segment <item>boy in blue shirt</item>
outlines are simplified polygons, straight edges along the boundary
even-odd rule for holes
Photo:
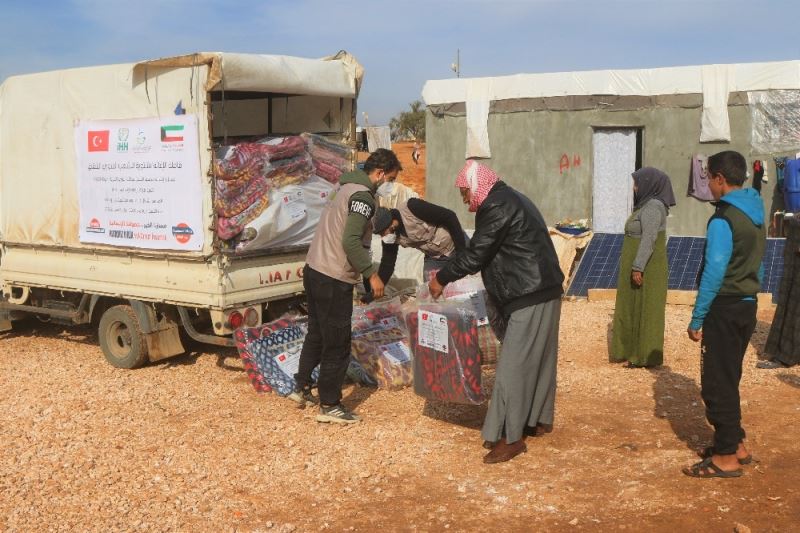
[[[715,430],[713,445],[702,452],[703,460],[682,470],[685,474],[694,477],[740,477],[743,473],[739,465],[751,463],[752,458],[744,444],[745,433],[741,425],[741,412],[739,390],[743,357],[756,324],[757,296],[763,274],[762,259],[766,243],[762,198],[753,188],[743,188],[747,168],[745,158],[736,151],[723,151],[708,158],[709,187],[717,203],[715,213],[708,221],[704,266],[688,333],[693,342],[701,341],[701,394],[706,407],[706,417]]]

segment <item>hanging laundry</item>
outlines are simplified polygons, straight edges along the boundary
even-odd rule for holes
[[[761,160],[755,160],[753,164],[753,187],[760,195],[761,193],[762,180],[764,175],[764,168],[763,164]]]
[[[790,159],[784,156],[785,157],[775,157],[774,162],[776,166],[776,185],[778,188],[778,190],[782,192],[784,188],[784,179],[786,162]]]
[[[707,156],[701,154],[697,154],[692,157],[691,164],[690,178],[687,192],[687,196],[691,196],[702,201],[713,201],[714,199],[708,185]]]

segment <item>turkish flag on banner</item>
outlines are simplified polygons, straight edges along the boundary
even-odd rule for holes
[[[88,131],[88,152],[94,152],[109,151],[109,130],[102,130],[100,131]]]

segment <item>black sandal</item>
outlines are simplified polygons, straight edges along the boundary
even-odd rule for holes
[[[743,471],[739,469],[731,471],[725,471],[720,468],[713,462],[711,456],[689,467],[682,468],[683,473],[688,476],[698,478],[712,478],[716,477],[725,478],[731,478],[740,477],[743,475]]]
[[[699,457],[704,459],[712,457],[714,453],[713,446],[708,446],[698,453]],[[748,454],[745,458],[737,458],[740,465],[748,465],[755,461],[752,454]]]

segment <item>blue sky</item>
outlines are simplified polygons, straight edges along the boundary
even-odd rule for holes
[[[370,124],[383,124],[419,97],[425,80],[455,77],[450,66],[460,48],[463,77],[614,68],[639,68],[716,63],[753,62],[800,59],[796,0],[465,0],[276,0],[247,2],[214,0],[137,0],[122,2],[111,0],[0,0],[0,80],[15,74],[65,68],[125,62],[202,51],[223,51],[320,57],[344,49],[355,55],[367,70],[358,110],[368,113]]]

